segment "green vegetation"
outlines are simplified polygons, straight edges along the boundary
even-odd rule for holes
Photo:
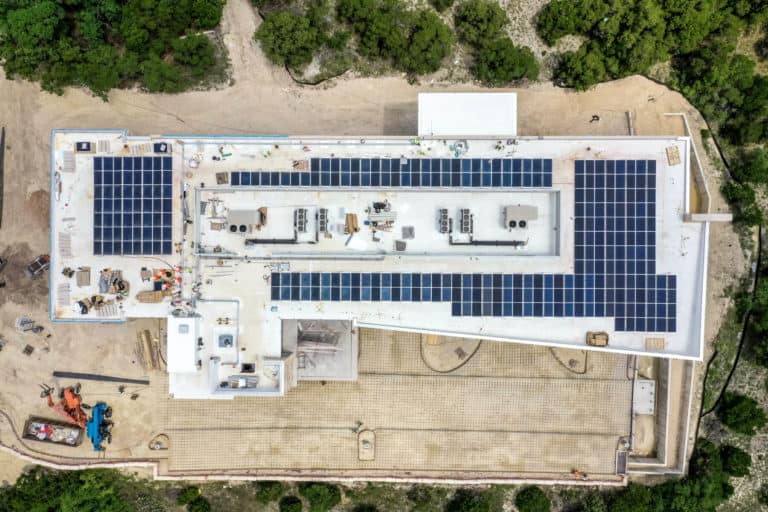
[[[509,20],[505,11],[494,0],[466,0],[457,7],[454,20],[459,38],[473,49],[474,64],[471,68],[475,78],[490,86],[502,86],[521,79],[535,80],[538,76],[539,66],[530,48],[516,46],[511,39],[503,35]]]
[[[736,289],[728,294],[733,298],[733,302],[727,311],[714,342],[714,347],[717,353],[711,361],[708,368],[704,390],[703,411],[710,411],[714,406],[722,391],[732,367],[735,363],[745,314],[750,307],[750,299],[748,294],[750,281],[745,278]]]
[[[407,490],[407,498],[411,505],[409,509],[412,512],[428,512],[440,510],[440,505],[444,502],[448,491],[442,487],[438,487],[422,485],[416,485]]]
[[[519,491],[515,497],[515,504],[519,511],[520,512],[549,512],[551,508],[550,500],[547,496],[539,487],[529,486]]]
[[[302,512],[303,508],[303,505],[301,501],[298,497],[291,495],[282,498],[279,503],[279,512]]]
[[[103,98],[113,88],[139,85],[156,92],[178,92],[208,81],[220,81],[223,77],[223,61],[208,38],[195,33],[217,27],[221,17],[223,0],[179,0],[172,2],[161,0],[70,0],[64,1],[42,0],[7,0],[0,3],[0,54],[7,76],[39,81],[45,90],[60,93],[64,87],[84,85]]]
[[[539,69],[538,64],[531,50],[526,47],[517,47],[509,38],[501,38],[484,45],[477,53],[474,71],[475,77],[489,85],[498,86],[507,84],[513,81],[525,78],[535,80],[538,75]]]
[[[200,488],[196,486],[186,486],[181,489],[179,493],[176,501],[178,505],[186,505],[194,500],[200,496],[201,492]]]
[[[460,38],[473,47],[480,47],[491,42],[500,37],[509,20],[506,13],[497,2],[490,0],[467,0],[457,7],[454,19],[455,25]]]
[[[599,492],[589,492],[581,499],[578,510],[581,512],[608,512],[607,506],[603,497]]]
[[[751,456],[746,452],[736,447],[729,445],[725,445],[720,448],[723,470],[733,477],[741,477],[748,476],[750,472],[751,462]]]
[[[93,511],[128,512],[131,508],[120,492],[122,475],[113,470],[92,470],[76,472],[53,472],[37,466],[19,477],[14,487],[0,488],[0,509],[4,512],[53,511]]]
[[[397,69],[416,75],[434,72],[439,69],[442,62],[449,54],[454,43],[454,37],[451,31],[436,14],[427,10],[409,10],[401,0],[338,0],[337,13],[339,20],[347,24],[357,39],[357,51],[364,57],[387,61]]]
[[[766,417],[764,412],[756,401],[749,397],[743,395],[730,392],[725,392],[716,411],[717,416],[723,424],[733,431],[740,434],[751,435],[758,429],[762,428],[766,422]]]
[[[439,12],[442,12],[452,7],[454,3],[454,0],[430,0],[431,5]]]
[[[256,491],[256,500],[260,503],[265,504],[277,501],[282,495],[285,489],[284,485],[278,481],[260,481],[255,483]]]
[[[272,13],[266,16],[264,21],[256,33],[256,38],[261,44],[263,50],[269,59],[276,64],[285,65],[295,69],[300,68],[311,61],[314,53],[320,46],[320,40],[318,28],[310,24],[310,18],[286,11]]]
[[[326,512],[341,502],[341,492],[338,486],[330,484],[309,482],[311,483],[303,483],[299,485],[299,493],[309,501],[310,508],[310,512]]]
[[[485,491],[470,489],[458,489],[445,508],[445,512],[490,512],[500,510],[501,507],[499,494],[490,489]]]

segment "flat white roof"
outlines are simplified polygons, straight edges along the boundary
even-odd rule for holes
[[[418,136],[448,136],[459,137],[488,136],[511,137],[517,135],[517,95],[513,93],[418,93]]]
[[[167,318],[167,368],[169,373],[177,373],[182,374],[198,372],[196,355],[197,339],[197,319],[193,317],[177,317],[170,315]]]
[[[702,358],[703,308],[707,250],[707,223],[685,222],[689,192],[689,139],[684,137],[521,137],[500,142],[495,138],[465,138],[457,157],[455,139],[394,137],[377,139],[337,138],[163,136],[134,137],[122,132],[54,132],[52,151],[52,186],[60,191],[51,195],[51,313],[57,321],[120,321],[135,317],[166,317],[174,311],[199,315],[202,349],[190,340],[179,353],[180,365],[170,361],[172,393],[201,398],[251,364],[264,371],[258,385],[271,394],[282,390],[283,374],[273,378],[275,362],[282,357],[282,320],[311,319],[351,320],[360,326],[689,359]],[[93,234],[108,235],[125,245],[128,227],[114,223],[137,221],[100,192],[104,204],[115,210],[108,232],[94,207],[96,158],[157,158],[154,144],[166,143],[172,163],[172,251],[168,254],[94,254]],[[537,204],[541,222],[529,226],[530,251],[488,246],[455,250],[448,245],[448,234],[439,232],[438,211],[444,204],[455,223],[464,206],[476,214],[475,240],[513,240],[519,235],[503,227],[505,206]],[[398,216],[378,240],[366,221],[373,203],[388,200]],[[300,242],[247,245],[246,238],[293,236],[295,210],[308,209],[308,228]],[[357,213],[361,230],[354,236],[365,242],[366,251],[348,250],[343,225],[346,213]],[[103,269],[119,270],[130,286],[129,292],[102,288]],[[404,226],[415,226],[414,252],[401,254],[392,249]],[[607,348],[585,346],[587,331],[606,331],[611,339]],[[328,208],[334,232],[322,236],[316,225],[319,208]],[[91,280],[83,284],[61,274],[63,268],[91,268]],[[100,293],[111,306],[89,309],[85,315],[77,303]],[[233,233],[227,221],[230,209],[246,224],[246,234]],[[138,293],[166,289],[158,302],[138,300]],[[670,165],[666,156],[668,147],[678,148],[682,162]],[[247,220],[261,207],[266,207],[269,221]],[[74,153],[75,142],[92,141],[92,151]],[[203,360],[202,371],[184,375],[191,361]],[[155,237],[155,227],[142,225],[141,236]],[[377,174],[375,185],[362,180],[373,168]],[[221,334],[231,335],[233,345],[221,344]],[[404,184],[407,180],[421,179],[419,187]],[[152,214],[155,203],[141,203]]]

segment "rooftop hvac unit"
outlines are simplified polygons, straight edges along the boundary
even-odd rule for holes
[[[439,233],[445,234],[449,232],[449,228],[448,209],[442,208],[439,211]]]
[[[318,214],[318,232],[328,232],[328,209],[324,208],[320,208]]]
[[[463,207],[460,211],[460,233],[472,233],[473,229],[472,224],[472,216],[470,210]]]
[[[307,229],[307,208],[299,208],[294,211],[294,226],[299,233],[306,233]]]

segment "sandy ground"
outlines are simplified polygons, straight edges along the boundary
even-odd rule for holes
[[[5,387],[0,395],[0,406],[13,409],[17,419],[31,413],[24,402],[35,396],[34,408],[38,408],[36,387],[50,367],[63,365],[72,370],[91,365],[87,370],[133,374],[141,371],[129,364],[134,337],[134,326],[94,327],[55,325],[52,340],[34,340],[34,361],[52,358],[35,371],[23,372],[14,369],[24,342],[12,329],[13,318],[23,313],[46,323],[47,293],[44,281],[30,283],[19,276],[19,271],[31,257],[48,251],[49,136],[51,128],[126,128],[135,133],[239,133],[365,135],[415,134],[417,119],[417,92],[430,90],[475,91],[475,86],[447,85],[413,86],[397,76],[372,79],[340,79],[315,88],[295,86],[283,69],[269,65],[251,37],[258,22],[247,0],[228,0],[221,31],[233,66],[232,85],[215,91],[155,96],[134,91],[111,92],[108,103],[75,88],[58,97],[42,92],[36,84],[0,79],[0,121],[7,129],[4,218],[0,236],[0,254],[12,256],[5,274],[10,284],[0,291],[0,333],[9,339],[9,347],[0,354]],[[522,135],[626,134],[628,130],[626,111],[633,112],[637,134],[682,134],[680,119],[664,117],[664,112],[684,112],[690,117],[696,139],[704,121],[682,96],[642,77],[631,77],[579,93],[555,88],[548,83],[517,90],[519,103],[518,127]],[[728,301],[722,292],[747,265],[730,226],[717,225],[712,227],[706,339],[712,341]],[[712,192],[717,192],[719,177],[711,165],[705,162]],[[725,208],[716,194],[714,211]],[[588,123],[593,113],[601,116],[600,123]],[[86,335],[94,344],[84,347],[81,341]]]

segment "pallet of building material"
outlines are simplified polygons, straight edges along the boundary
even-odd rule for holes
[[[344,234],[356,233],[360,231],[357,214],[352,213],[348,213],[345,215]]]
[[[137,333],[137,342],[135,352],[143,368],[147,370],[156,370],[160,368],[160,360],[158,354],[158,346],[157,341],[152,335],[149,330],[142,330]]]
[[[162,302],[165,298],[171,296],[172,293],[171,290],[144,290],[146,291],[139,292],[136,296],[136,300],[141,303],[158,303]]]

